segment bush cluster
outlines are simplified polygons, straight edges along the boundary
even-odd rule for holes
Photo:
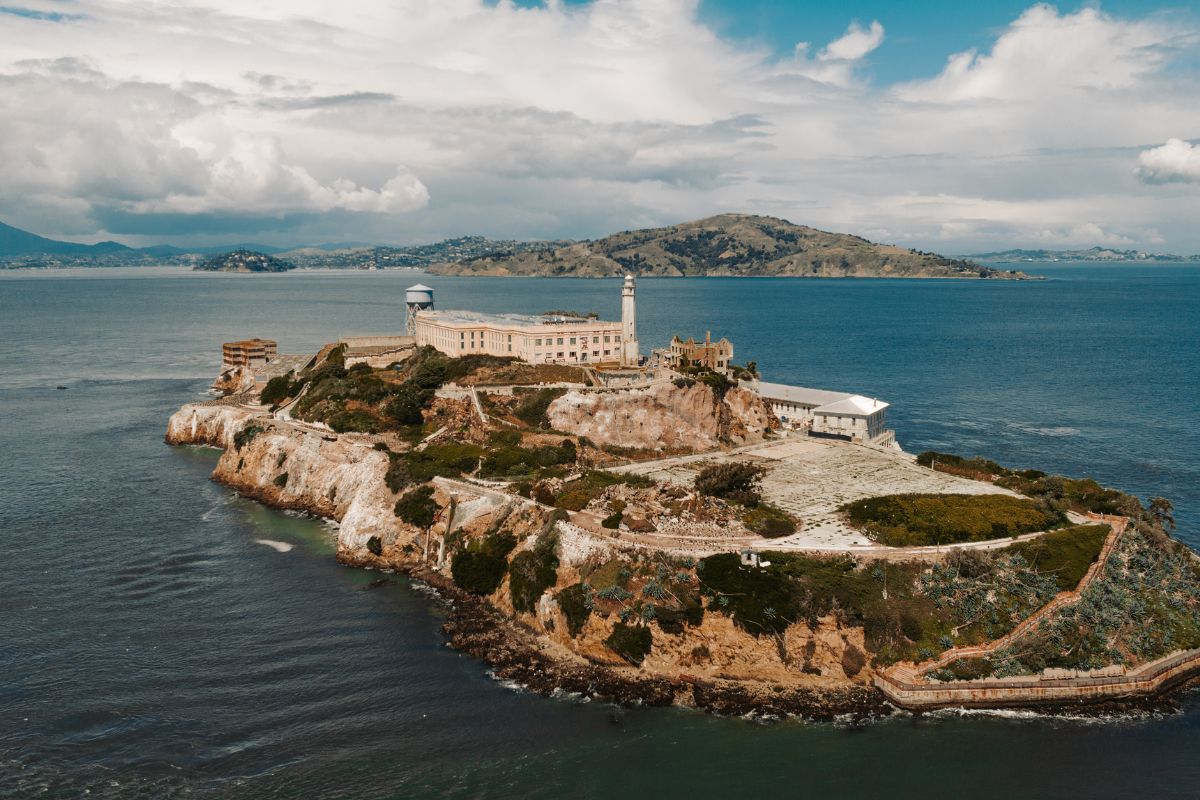
[[[471,542],[463,549],[456,553],[451,562],[451,574],[456,584],[467,591],[480,595],[491,595],[500,586],[508,567],[507,556],[516,547],[516,539],[512,534],[504,532],[491,535]]]
[[[629,625],[619,621],[614,627],[611,633],[605,641],[606,646],[626,661],[639,667],[651,650],[652,642],[652,633],[648,627],[637,625]]]
[[[525,391],[518,390],[521,397],[513,412],[516,417],[529,426],[535,428],[549,428],[549,422],[547,412],[549,405],[567,392],[563,388],[545,388]]]
[[[761,481],[766,471],[763,466],[744,462],[730,462],[710,465],[702,469],[694,478],[694,488],[701,494],[719,498],[749,506],[754,506],[761,500],[760,489]]]
[[[408,524],[418,528],[425,529],[432,527],[440,507],[433,498],[434,488],[427,485],[421,485],[407,492],[396,502],[394,509],[395,515]]]
[[[572,637],[577,637],[592,612],[592,598],[590,588],[582,583],[577,583],[563,589],[555,596],[567,622],[569,632]]]
[[[480,474],[486,477],[508,476],[513,477],[524,476],[545,468],[557,466],[574,464],[577,457],[577,447],[570,439],[564,439],[559,446],[543,446],[527,448],[516,445],[501,445],[489,450],[484,458],[480,468]]]
[[[546,590],[555,584],[557,577],[558,560],[556,555],[557,537],[552,531],[541,534],[531,549],[520,553],[513,558],[509,566],[511,595],[514,608],[519,611],[533,612],[539,599]]]

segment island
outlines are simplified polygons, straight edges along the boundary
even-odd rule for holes
[[[288,271],[297,268],[294,263],[264,253],[242,249],[238,249],[231,252],[216,255],[196,265],[193,269],[199,271],[209,271],[243,273],[275,273]]]
[[[1030,279],[1025,273],[995,269],[964,259],[955,259],[892,245],[876,244],[854,235],[826,232],[768,216],[729,213],[691,222],[659,228],[622,232],[597,240],[562,243],[516,252],[500,252],[429,266],[430,273],[460,275],[567,277],[619,277],[627,273],[645,276],[679,277],[690,276],[839,278],[947,278]]]
[[[239,340],[223,347],[220,399],[185,404],[168,421],[166,442],[223,448],[212,478],[248,498],[336,521],[337,560],[349,566],[404,572],[434,588],[449,605],[445,633],[451,645],[489,664],[497,677],[545,694],[569,692],[626,703],[689,706],[726,714],[800,715],[818,720],[954,707],[1021,707],[1101,713],[1136,705],[1171,706],[1173,692],[1200,673],[1200,559],[1174,537],[1170,501],[1140,499],[1094,482],[945,453],[907,454],[887,424],[887,401],[851,392],[768,382],[754,363],[736,363],[734,342],[688,335],[643,354],[636,325],[636,279],[630,274],[621,285],[621,320],[558,312],[532,316],[435,309],[433,290],[420,284],[407,289],[403,333],[342,338],[311,354],[281,355],[272,339]]]

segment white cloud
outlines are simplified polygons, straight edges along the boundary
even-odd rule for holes
[[[1200,182],[1200,147],[1181,139],[1171,138],[1164,145],[1144,151],[1139,154],[1137,173],[1143,181],[1153,184],[1177,182]]]
[[[527,9],[503,0],[311,0],[250,4],[226,0],[21,0],[33,10],[69,14],[61,22],[0,13],[0,218],[49,234],[104,235],[199,230],[243,235],[255,225],[279,239],[421,240],[474,232],[498,236],[578,236],[732,210],[771,213],[818,226],[959,252],[986,246],[1096,236],[1099,244],[1164,240],[1176,249],[1200,250],[1200,194],[1185,185],[1168,190],[1154,184],[1186,180],[1195,148],[1176,137],[1199,132],[1196,30],[1189,17],[1119,17],[1088,8],[1071,13],[1034,5],[997,33],[990,47],[953,55],[938,73],[893,87],[870,81],[866,64],[885,42],[886,20],[850,24],[843,35],[822,46],[803,44],[788,59],[724,40],[699,21],[697,0],[599,0],[583,5],[552,2]]]
[[[793,60],[781,66],[780,72],[784,74],[795,74],[825,84],[847,88],[855,83],[856,72],[862,59],[881,45],[884,39],[884,27],[877,21],[873,21],[868,29],[853,21],[844,35],[828,44],[818,52],[815,58],[809,55],[811,43],[801,42],[795,46]]]
[[[818,58],[823,61],[844,60],[859,60],[880,46],[884,39],[884,27],[877,21],[873,21],[868,28],[864,28],[857,22],[852,23],[844,35],[830,43],[819,53]]]

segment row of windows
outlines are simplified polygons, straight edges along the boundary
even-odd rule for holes
[[[564,345],[564,337],[557,337],[557,339],[549,338],[535,338],[534,345],[539,347],[543,345],[543,341],[548,346],[553,344]],[[569,337],[569,345],[577,345],[577,339],[581,339],[582,343],[586,343],[588,338],[586,335],[581,337]],[[596,344],[600,343],[600,336],[596,335],[591,337],[592,344]],[[613,336],[607,335],[602,338],[606,344],[611,343]]]

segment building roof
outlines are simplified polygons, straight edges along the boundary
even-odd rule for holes
[[[407,287],[406,291],[433,291],[433,289],[423,284],[418,283],[412,286]]]
[[[839,400],[816,408],[814,413],[826,415],[861,416],[869,416],[890,406],[886,402],[857,395],[851,395]]]
[[[762,381],[753,383],[753,388],[762,396],[768,399],[816,407],[843,400],[852,397],[850,393],[793,386]]]
[[[423,310],[418,313],[418,319],[454,325],[483,325],[497,327],[537,328],[547,326],[570,325],[617,327],[620,323],[589,318],[552,315],[492,314],[465,310]]]

